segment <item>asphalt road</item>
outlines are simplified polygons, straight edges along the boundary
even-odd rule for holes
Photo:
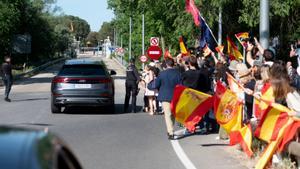
[[[56,65],[33,77],[22,82],[18,82],[13,88],[11,97],[12,103],[5,103],[1,97],[0,104],[0,124],[42,129],[47,128],[61,137],[68,143],[79,159],[85,169],[91,169],[182,169],[186,168],[176,154],[171,144],[167,139],[164,121],[162,116],[156,116],[152,117],[144,113],[130,114],[123,114],[122,110],[125,92],[124,80],[120,79],[115,79],[116,91],[116,95],[115,99],[116,107],[116,113],[112,114],[100,109],[76,108],[67,109],[63,114],[52,115],[50,109],[50,81],[61,65]],[[207,146],[203,148],[200,147],[215,136],[202,137],[200,143],[194,136],[180,141],[187,152],[187,156],[191,157],[191,161],[197,165],[197,168],[224,168],[228,169],[233,168],[243,168],[237,161],[231,157],[218,146]],[[138,105],[142,105],[140,96]],[[0,89],[1,94],[4,89]],[[220,161],[216,163],[215,159]]]

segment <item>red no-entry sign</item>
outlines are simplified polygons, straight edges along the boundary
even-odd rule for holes
[[[144,63],[148,61],[148,57],[144,55],[143,54],[140,58],[140,60],[143,64]]]
[[[147,51],[147,55],[152,59],[155,60],[159,60],[162,54],[162,51],[160,47],[158,46],[150,46]]]

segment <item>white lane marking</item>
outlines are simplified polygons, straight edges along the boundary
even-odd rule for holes
[[[196,168],[189,158],[188,158],[186,154],[180,145],[178,140],[172,140],[170,141],[172,145],[172,146],[178,157],[185,167],[187,169],[196,169]]]

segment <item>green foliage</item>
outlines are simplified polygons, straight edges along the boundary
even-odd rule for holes
[[[111,23],[121,34],[123,36],[124,44],[127,45],[129,37],[129,17],[131,16],[133,20],[132,44],[134,56],[141,55],[141,38],[142,14],[145,14],[146,47],[149,45],[148,39],[153,36],[163,37],[165,41],[165,46],[171,48],[172,55],[178,52],[178,38],[182,35],[186,37],[188,46],[194,46],[199,36],[199,29],[194,25],[192,16],[185,11],[185,0],[170,0],[166,1],[160,0],[155,1],[149,0],[108,0],[109,8],[113,10],[116,16],[114,21]],[[206,20],[208,24],[211,28],[215,35],[217,35],[218,27],[218,20],[219,10],[222,9],[223,19],[223,39],[228,35],[233,36],[233,34],[246,31],[250,31],[253,35],[257,36],[259,33],[259,0],[195,0],[196,5],[198,6],[202,15]],[[282,43],[280,44],[288,44],[288,42],[300,36],[300,17],[299,12],[300,4],[300,0],[288,0],[284,1],[280,0],[272,0],[270,3],[270,19],[271,37],[279,36]],[[286,46],[281,46],[281,49],[286,49]],[[103,34],[101,31],[99,35]]]
[[[114,30],[113,32],[114,27],[114,23],[112,22],[103,22],[103,23],[99,31],[98,36],[98,40],[103,40],[107,38],[109,36],[111,39],[114,35]]]
[[[0,60],[6,54],[11,53],[12,41],[13,36],[19,34],[27,34],[31,35],[32,41],[32,53],[28,55],[28,59],[23,55],[17,54],[13,54],[14,62],[22,63],[29,61],[32,64],[38,64],[55,56],[56,53],[63,53],[69,48],[74,35],[78,40],[80,36],[84,40],[90,31],[90,27],[86,21],[77,17],[71,16],[62,16],[55,13],[61,9],[55,5],[56,0],[0,0]],[[71,33],[70,26],[72,22],[74,27],[74,32]]]
[[[90,32],[87,37],[86,40],[86,41],[90,43],[90,46],[96,47],[98,44],[99,41],[100,43],[99,37],[99,33],[97,32]]]

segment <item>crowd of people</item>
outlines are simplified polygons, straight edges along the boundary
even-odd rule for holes
[[[255,41],[247,44],[245,60],[230,60],[228,56],[222,54],[218,57],[212,52],[210,56],[204,57],[201,50],[190,48],[188,56],[184,56],[180,53],[176,58],[166,57],[162,62],[154,61],[146,65],[141,76],[134,78],[135,82],[141,81],[140,85],[144,90],[144,111],[152,115],[163,113],[165,116],[165,120],[169,139],[176,139],[174,132],[174,118],[171,112],[170,104],[173,96],[176,85],[181,85],[209,94],[213,94],[217,81],[221,81],[224,85],[229,86],[227,76],[231,75],[242,87],[244,90],[236,92],[239,98],[244,104],[243,123],[258,123],[261,118],[262,114],[257,112],[257,106],[255,106],[255,99],[260,99],[264,90],[268,87],[272,87],[272,99],[267,101],[281,104],[289,108],[295,112],[295,116],[300,117],[300,96],[298,91],[300,90],[300,40],[291,46],[290,54],[285,61],[276,59],[276,52],[271,49],[264,49],[255,37]],[[219,128],[214,116],[213,110],[205,115],[203,119],[199,124],[200,128],[207,133],[212,132],[217,132]],[[297,58],[298,63],[291,63],[292,58]],[[130,65],[134,65],[133,59]],[[132,72],[130,68],[127,72]],[[130,92],[125,95],[130,96]]]

